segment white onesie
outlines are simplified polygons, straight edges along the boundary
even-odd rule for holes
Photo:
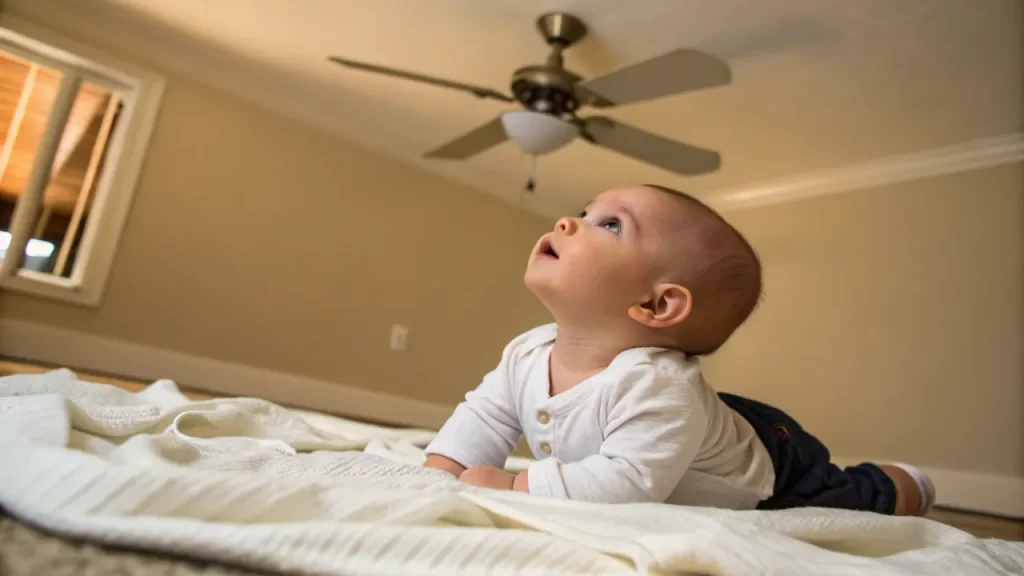
[[[536,328],[509,342],[496,369],[486,375],[479,387],[468,393],[425,452],[444,456],[465,466],[490,465],[501,469],[523,435],[537,460],[528,469],[529,494],[598,502],[658,502],[752,510],[758,502],[772,495],[775,476],[769,455],[750,423],[723,403],[701,375],[698,360],[664,348],[635,348],[620,353],[606,369],[560,394],[550,397],[549,359],[557,328],[552,324]]]

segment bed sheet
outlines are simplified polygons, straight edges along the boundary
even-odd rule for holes
[[[980,539],[930,520],[812,509],[771,512],[742,512],[652,504],[611,506],[554,500],[468,487],[443,472],[422,469],[422,448],[434,434],[430,431],[390,429],[282,407],[253,397],[190,401],[169,380],[157,382],[138,393],[80,380],[68,370],[39,375],[0,377],[0,504],[10,515],[62,537],[165,554],[179,555],[256,570],[314,574],[477,574],[483,572],[558,574],[738,574],[761,573],[810,574],[1024,574],[1024,544]]]

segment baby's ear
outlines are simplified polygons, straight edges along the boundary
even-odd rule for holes
[[[656,286],[649,301],[631,306],[628,312],[631,318],[651,328],[667,328],[680,324],[688,317],[692,309],[692,294],[686,287],[676,284],[663,283]]]

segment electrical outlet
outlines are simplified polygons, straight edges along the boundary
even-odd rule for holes
[[[392,326],[391,330],[390,347],[392,351],[403,351],[406,349],[409,330],[407,326],[397,324]]]

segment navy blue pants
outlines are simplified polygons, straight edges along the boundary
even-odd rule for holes
[[[894,483],[878,466],[868,463],[842,469],[831,463],[829,450],[816,438],[800,426],[796,421],[780,410],[753,400],[719,392],[719,397],[730,407],[750,422],[766,448],[773,462],[776,476],[773,496],[759,504],[758,509],[781,509],[803,507],[820,507],[870,511],[891,515],[894,511],[896,502],[896,489]]]

